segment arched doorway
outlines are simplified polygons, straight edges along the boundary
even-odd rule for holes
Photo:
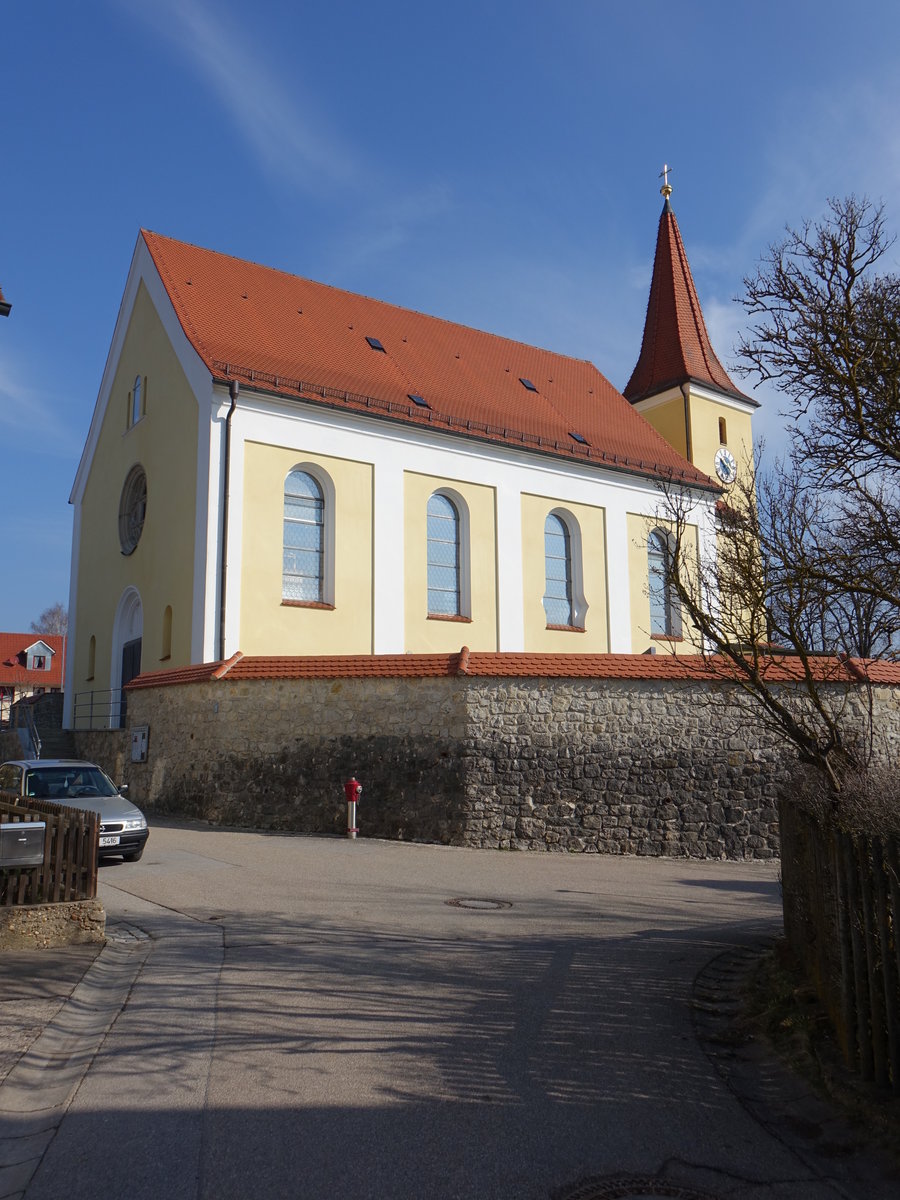
[[[111,691],[110,728],[125,728],[126,702],[122,688],[140,673],[143,624],[142,604],[138,591],[133,587],[127,587],[123,593],[118,605],[113,630],[110,685]]]

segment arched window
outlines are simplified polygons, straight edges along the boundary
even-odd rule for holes
[[[427,507],[427,568],[428,614],[439,616],[461,616],[460,593],[460,519],[456,506],[448,497],[440,493],[434,493],[429,499]]]
[[[131,418],[131,425],[137,424],[143,414],[142,405],[143,401],[142,394],[142,377],[137,375],[134,382],[132,393]]]
[[[145,522],[147,507],[147,477],[141,464],[136,464],[129,473],[124,484],[120,500],[119,517],[119,533],[122,555],[129,555],[133,553],[139,542]]]
[[[667,573],[671,552],[668,538],[665,532],[657,528],[650,533],[648,540],[648,582],[650,606],[650,635],[677,637],[681,633],[680,610],[675,593],[667,577]]]
[[[164,660],[171,657],[172,634],[172,606],[167,606],[164,611],[163,618],[161,650],[160,659]]]
[[[543,603],[548,626],[570,626],[574,624],[573,614],[572,563],[570,534],[565,522],[553,512],[546,517],[544,532],[545,556],[545,589]]]
[[[306,471],[292,470],[286,478],[284,492],[283,547],[283,575],[282,598],[289,601],[314,603],[324,600],[324,499],[323,491],[317,480]]]

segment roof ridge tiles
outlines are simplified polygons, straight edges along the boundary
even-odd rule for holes
[[[398,303],[329,283],[238,255],[209,249],[192,242],[175,238],[142,228],[140,234],[152,236],[156,241],[187,247],[200,253],[213,256],[282,276],[286,279],[303,282],[355,300],[362,300],[394,311],[399,314],[408,314],[448,326],[466,333],[475,333],[495,341],[504,342],[528,351],[550,354],[555,358],[582,365],[587,364],[602,374],[592,360],[523,341],[517,338],[495,332]]]
[[[173,302],[173,309],[189,340],[207,361],[207,366],[210,366],[212,352],[206,345],[202,336],[184,305],[174,303],[174,297],[181,297],[180,290],[167,262],[160,256],[154,253],[148,237],[163,241],[162,236],[141,228],[140,233],[159,273]]]

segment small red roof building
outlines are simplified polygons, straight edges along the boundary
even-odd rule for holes
[[[64,656],[65,636],[59,635],[24,633],[0,633],[0,686],[15,686],[18,690],[30,687],[61,688]]]
[[[62,690],[66,640],[65,636],[28,633],[0,633],[0,721],[8,721],[10,706],[21,698],[44,692]]]

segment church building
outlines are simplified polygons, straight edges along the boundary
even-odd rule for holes
[[[702,647],[663,584],[667,528],[660,516],[662,483],[675,483],[692,498],[691,531],[701,558],[715,554],[716,504],[751,456],[753,400],[738,391],[712,349],[666,184],[642,345],[635,369],[622,394],[591,364],[141,230],[71,498],[74,509],[65,721],[69,727],[120,723],[120,689],[139,673],[247,656],[372,655],[473,651],[641,654],[656,648],[694,654]]]

